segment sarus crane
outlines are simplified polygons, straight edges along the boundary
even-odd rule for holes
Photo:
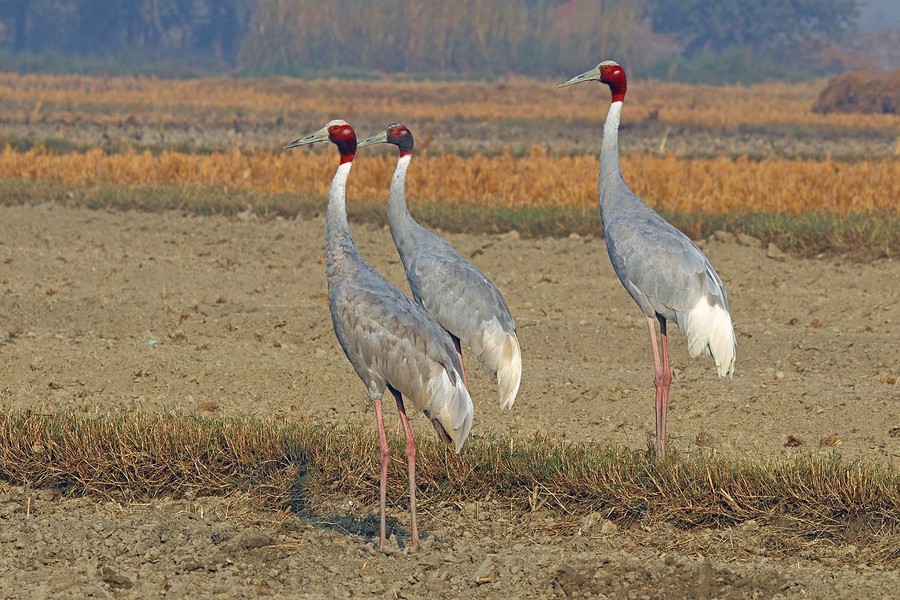
[[[599,207],[608,254],[618,278],[639,307],[648,323],[655,369],[654,382],[656,389],[656,448],[658,456],[664,457],[666,447],[666,420],[671,379],[666,330],[667,321],[673,321],[686,336],[690,357],[704,353],[712,357],[720,377],[733,376],[736,352],[736,340],[725,289],[720,278],[705,255],[686,235],[666,221],[630,190],[621,173],[619,161],[618,131],[627,84],[625,70],[614,61],[603,61],[595,68],[569,79],[558,87],[563,87],[587,81],[598,81],[610,87],[612,101],[605,122],[601,147],[599,177]],[[660,329],[660,348],[656,336],[656,321]]]
[[[368,396],[374,404],[380,447],[380,550],[386,548],[386,487],[389,454],[382,407],[382,397],[386,388],[395,398],[406,439],[411,519],[411,548],[419,549],[415,499],[415,467],[416,445],[404,405],[404,397],[429,418],[438,436],[460,451],[470,431],[474,414],[473,404],[462,377],[462,367],[449,335],[426,311],[380,275],[363,259],[357,250],[350,230],[346,210],[346,185],[357,147],[356,133],[344,120],[333,120],[320,130],[287,144],[284,149],[325,141],[333,142],[340,152],[340,164],[331,183],[326,214],[326,272],[329,306],[335,333],[342,349],[365,386]]]
[[[413,298],[426,309],[443,328],[449,332],[462,362],[460,339],[497,377],[501,408],[512,408],[521,383],[522,369],[521,350],[516,331],[516,323],[503,296],[494,284],[476,267],[464,258],[446,241],[414,220],[408,209],[405,192],[407,172],[414,147],[414,136],[404,124],[394,123],[385,130],[362,141],[358,147],[387,142],[399,148],[399,158],[391,181],[387,218],[390,231],[403,265]]]

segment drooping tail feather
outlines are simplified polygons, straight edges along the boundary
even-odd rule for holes
[[[701,352],[713,358],[720,377],[732,377],[734,370],[736,355],[736,340],[731,317],[728,311],[718,304],[710,304],[704,296],[690,311],[682,316],[680,326],[687,339],[689,353],[691,357],[697,357]]]
[[[428,390],[429,400],[423,412],[431,421],[437,435],[443,441],[453,445],[456,452],[460,452],[471,430],[474,414],[474,406],[468,391],[464,385],[462,377],[458,372],[453,383],[446,370],[441,370],[440,376],[432,380],[431,385]]]
[[[480,358],[497,376],[501,408],[511,409],[515,401],[521,383],[522,371],[521,349],[515,332],[504,332],[499,323],[495,322],[486,328],[483,340],[483,351]]]

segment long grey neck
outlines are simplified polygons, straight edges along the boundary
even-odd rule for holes
[[[392,178],[390,189],[388,212],[388,224],[396,246],[401,253],[411,252],[412,248],[407,245],[412,243],[411,236],[413,229],[418,225],[414,220],[409,212],[406,200],[405,193],[407,171],[411,160],[411,154],[400,156]]]
[[[615,205],[627,198],[632,196],[621,173],[619,158],[618,133],[623,103],[622,101],[616,101],[611,103],[605,122],[601,148],[599,182],[599,198],[601,217],[606,224],[607,216],[611,215]]]
[[[346,210],[346,184],[353,162],[346,162],[339,166],[332,181],[329,192],[329,200],[326,213],[326,270],[329,280],[334,271],[343,265],[358,258],[358,253],[355,246],[349,226]]]

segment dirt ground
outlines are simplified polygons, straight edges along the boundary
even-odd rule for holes
[[[484,502],[444,508],[421,506],[425,551],[376,553],[370,538],[252,508],[248,498],[198,498],[128,506],[94,499],[63,499],[51,490],[33,490],[0,484],[0,597],[350,597],[466,597],[755,598],[792,597],[893,598],[900,586],[897,570],[871,564],[855,540],[799,539],[786,550],[770,525],[749,522],[730,529],[681,531],[661,522],[622,528],[591,514],[574,536],[559,533],[553,513],[519,514]],[[99,212],[50,205],[0,208],[0,409],[71,410],[92,414],[129,409],[316,419],[330,423],[375,422],[361,385],[339,349],[328,318],[324,270],[324,221],[206,217],[177,213]],[[900,457],[900,378],[895,334],[900,323],[900,264],[889,259],[859,264],[838,258],[796,260],[759,247],[755,241],[721,234],[702,243],[727,287],[739,343],[735,377],[719,381],[708,358],[690,360],[680,333],[670,335],[674,373],[668,442],[685,453],[704,447],[732,456],[773,457],[809,452],[896,463]],[[476,410],[474,436],[494,431],[523,437],[541,430],[579,441],[608,441],[645,448],[654,429],[652,368],[645,322],[613,273],[600,240],[580,238],[529,240],[512,233],[492,236],[450,235],[446,238],[495,280],[517,318],[526,371],[514,411],[500,413],[495,385],[468,355]],[[354,229],[360,250],[382,273],[405,290],[401,267],[387,230],[360,226]],[[363,517],[378,511],[348,497],[346,504]],[[418,436],[434,435],[418,415],[412,420]],[[408,521],[402,504],[389,510],[402,528]]]

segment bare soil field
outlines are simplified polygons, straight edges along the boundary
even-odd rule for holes
[[[311,597],[455,597],[766,598],[783,597],[894,598],[900,586],[896,559],[875,562],[865,550],[865,530],[849,527],[842,537],[784,537],[777,523],[748,522],[732,528],[682,530],[661,522],[622,527],[590,514],[572,531],[558,510],[512,510],[487,502],[421,507],[425,549],[413,555],[392,539],[388,555],[374,551],[377,508],[347,497],[339,503],[354,525],[341,528],[256,509],[247,497],[193,498],[128,505],[0,484],[0,597]],[[98,212],[49,204],[0,208],[0,406],[3,410],[100,414],[130,409],[224,415],[375,424],[362,387],[334,339],[326,302],[323,221],[209,217],[178,213]],[[708,359],[689,360],[681,334],[672,333],[673,383],[669,443],[681,452],[713,452],[753,458],[812,453],[897,463],[900,456],[900,393],[896,333],[900,320],[900,265],[889,259],[860,264],[839,258],[796,260],[755,245],[754,240],[721,234],[702,243],[726,285],[738,335],[738,360],[734,380],[718,380]],[[523,240],[515,232],[492,236],[450,235],[446,238],[496,282],[517,318],[526,374],[514,410],[500,413],[494,381],[468,356],[476,408],[474,436],[498,432],[522,438],[539,431],[578,441],[609,441],[635,448],[646,448],[654,429],[652,367],[645,323],[611,269],[601,240],[581,238]],[[360,251],[393,282],[407,289],[388,230],[359,226],[354,229]],[[408,521],[403,498],[388,513],[402,533]],[[418,437],[434,435],[424,418],[412,420]]]

